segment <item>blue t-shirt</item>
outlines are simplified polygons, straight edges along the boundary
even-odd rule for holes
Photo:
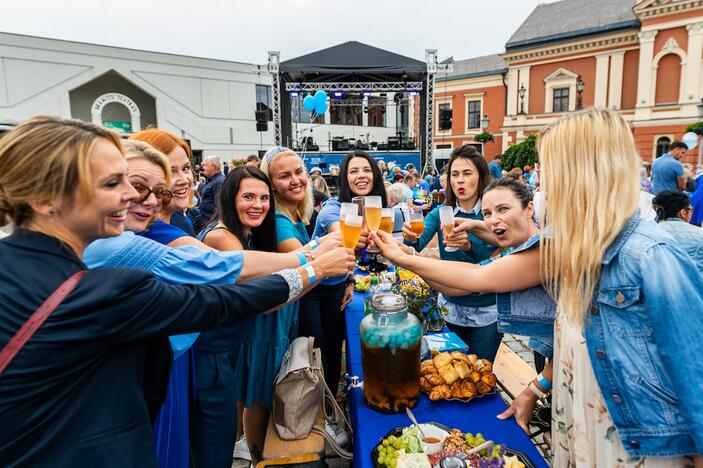
[[[420,179],[417,183],[416,186],[425,191],[426,195],[427,194],[430,192],[430,188],[428,183],[424,180]]]
[[[143,232],[139,233],[140,236],[148,238],[161,244],[166,245],[178,238],[188,236],[188,233],[177,227],[159,220],[158,220],[153,223]]]
[[[315,229],[313,233],[313,237],[321,237],[328,233],[330,226],[335,223],[339,222],[341,207],[341,202],[335,198],[331,198],[324,203],[322,208],[318,214],[316,221]],[[339,277],[329,278],[321,281],[321,284],[326,285],[335,285],[343,282],[346,280],[347,274]]]
[[[502,169],[500,165],[494,160],[488,164],[489,171],[491,175],[494,179],[498,179],[502,178]]]
[[[672,190],[679,191],[677,180],[678,177],[684,177],[684,172],[683,165],[668,153],[665,154],[653,162],[652,171],[652,177],[653,193],[656,195],[665,190]]]
[[[303,245],[305,245],[310,242],[310,238],[307,232],[305,224],[300,221],[295,223],[289,218],[278,210],[276,213],[276,234],[277,242],[280,243],[288,239],[295,238]]]

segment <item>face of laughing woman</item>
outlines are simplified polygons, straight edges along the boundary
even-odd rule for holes
[[[485,193],[482,199],[482,210],[484,218],[484,222],[494,235],[502,248],[519,246],[528,240],[536,229],[532,217],[534,213],[533,202],[529,202],[525,209],[510,189],[494,189]]]
[[[169,205],[163,208],[167,215],[177,212],[181,212],[189,206],[193,181],[193,175],[190,161],[184,149],[177,145],[172,151],[167,154],[171,167],[171,171],[172,185],[170,189],[173,194],[173,198]]]
[[[368,161],[362,157],[354,157],[349,162],[347,170],[347,178],[351,192],[356,196],[365,196],[372,192],[374,182],[372,169]]]
[[[272,183],[275,191],[280,199],[290,207],[296,206],[305,199],[308,180],[306,172],[301,159],[296,154],[282,155],[272,163],[270,169]]]

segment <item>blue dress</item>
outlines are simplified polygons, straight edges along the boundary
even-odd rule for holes
[[[234,379],[237,398],[248,408],[256,403],[270,410],[272,406],[272,398],[275,378],[278,372],[281,361],[291,342],[297,336],[299,303],[297,301],[271,314],[260,314],[238,326],[235,330],[238,334],[237,339],[228,341],[237,346]],[[276,238],[278,243],[294,237],[305,246],[310,240],[303,222],[293,223],[286,215],[276,212]]]

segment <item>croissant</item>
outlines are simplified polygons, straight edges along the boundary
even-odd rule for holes
[[[432,350],[431,351],[431,357],[433,358],[440,353],[439,352],[439,351],[434,349]]]
[[[450,352],[453,359],[466,362],[467,364],[471,364],[470,363],[468,356],[465,354],[457,351]]]
[[[457,372],[459,376],[460,379],[464,379],[468,377],[471,371],[470,370],[466,362],[461,360],[457,361],[453,361],[452,365]]]
[[[432,386],[437,386],[444,385],[445,381],[437,374],[426,374],[423,376],[428,383]]]
[[[491,392],[494,388],[490,386],[483,382],[479,382],[476,384],[476,388],[479,394],[485,394]]]
[[[430,392],[432,388],[432,385],[427,380],[425,377],[420,377],[420,387],[422,391],[426,392]]]
[[[484,372],[491,372],[492,370],[492,364],[489,360],[485,359],[481,359],[479,362],[481,363],[481,371]]]
[[[481,374],[477,371],[473,370],[475,371],[471,371],[469,376],[469,380],[474,383],[478,383],[481,379]]]
[[[454,367],[450,365],[446,365],[443,367],[438,368],[439,374],[446,384],[451,384],[459,378],[458,374]]]
[[[496,383],[496,375],[490,372],[485,372],[481,374],[481,381],[492,388],[495,387]]]
[[[478,359],[477,355],[473,354],[467,355],[468,362],[473,366],[474,366],[478,360]]]
[[[462,389],[461,382],[457,380],[452,384],[451,384],[449,388],[451,393],[451,397],[454,398],[462,398]]]
[[[430,400],[435,401],[442,399],[451,398],[451,392],[447,385],[440,385],[435,387],[431,391],[429,396]]]
[[[433,362],[435,366],[438,370],[443,367],[448,365],[451,363],[452,359],[451,355],[447,352],[443,352],[433,357]]]
[[[461,385],[462,397],[467,399],[475,397],[477,395],[477,391],[476,386],[474,383],[464,380]]]

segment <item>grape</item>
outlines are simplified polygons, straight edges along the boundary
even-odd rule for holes
[[[377,459],[378,464],[380,465],[384,464],[384,459],[383,457],[379,455],[379,457]]]
[[[397,464],[397,460],[396,459],[392,459],[390,462],[390,467],[392,468],[396,468]]]
[[[389,445],[389,441],[386,439],[384,439],[382,443],[383,446],[386,447]]]

